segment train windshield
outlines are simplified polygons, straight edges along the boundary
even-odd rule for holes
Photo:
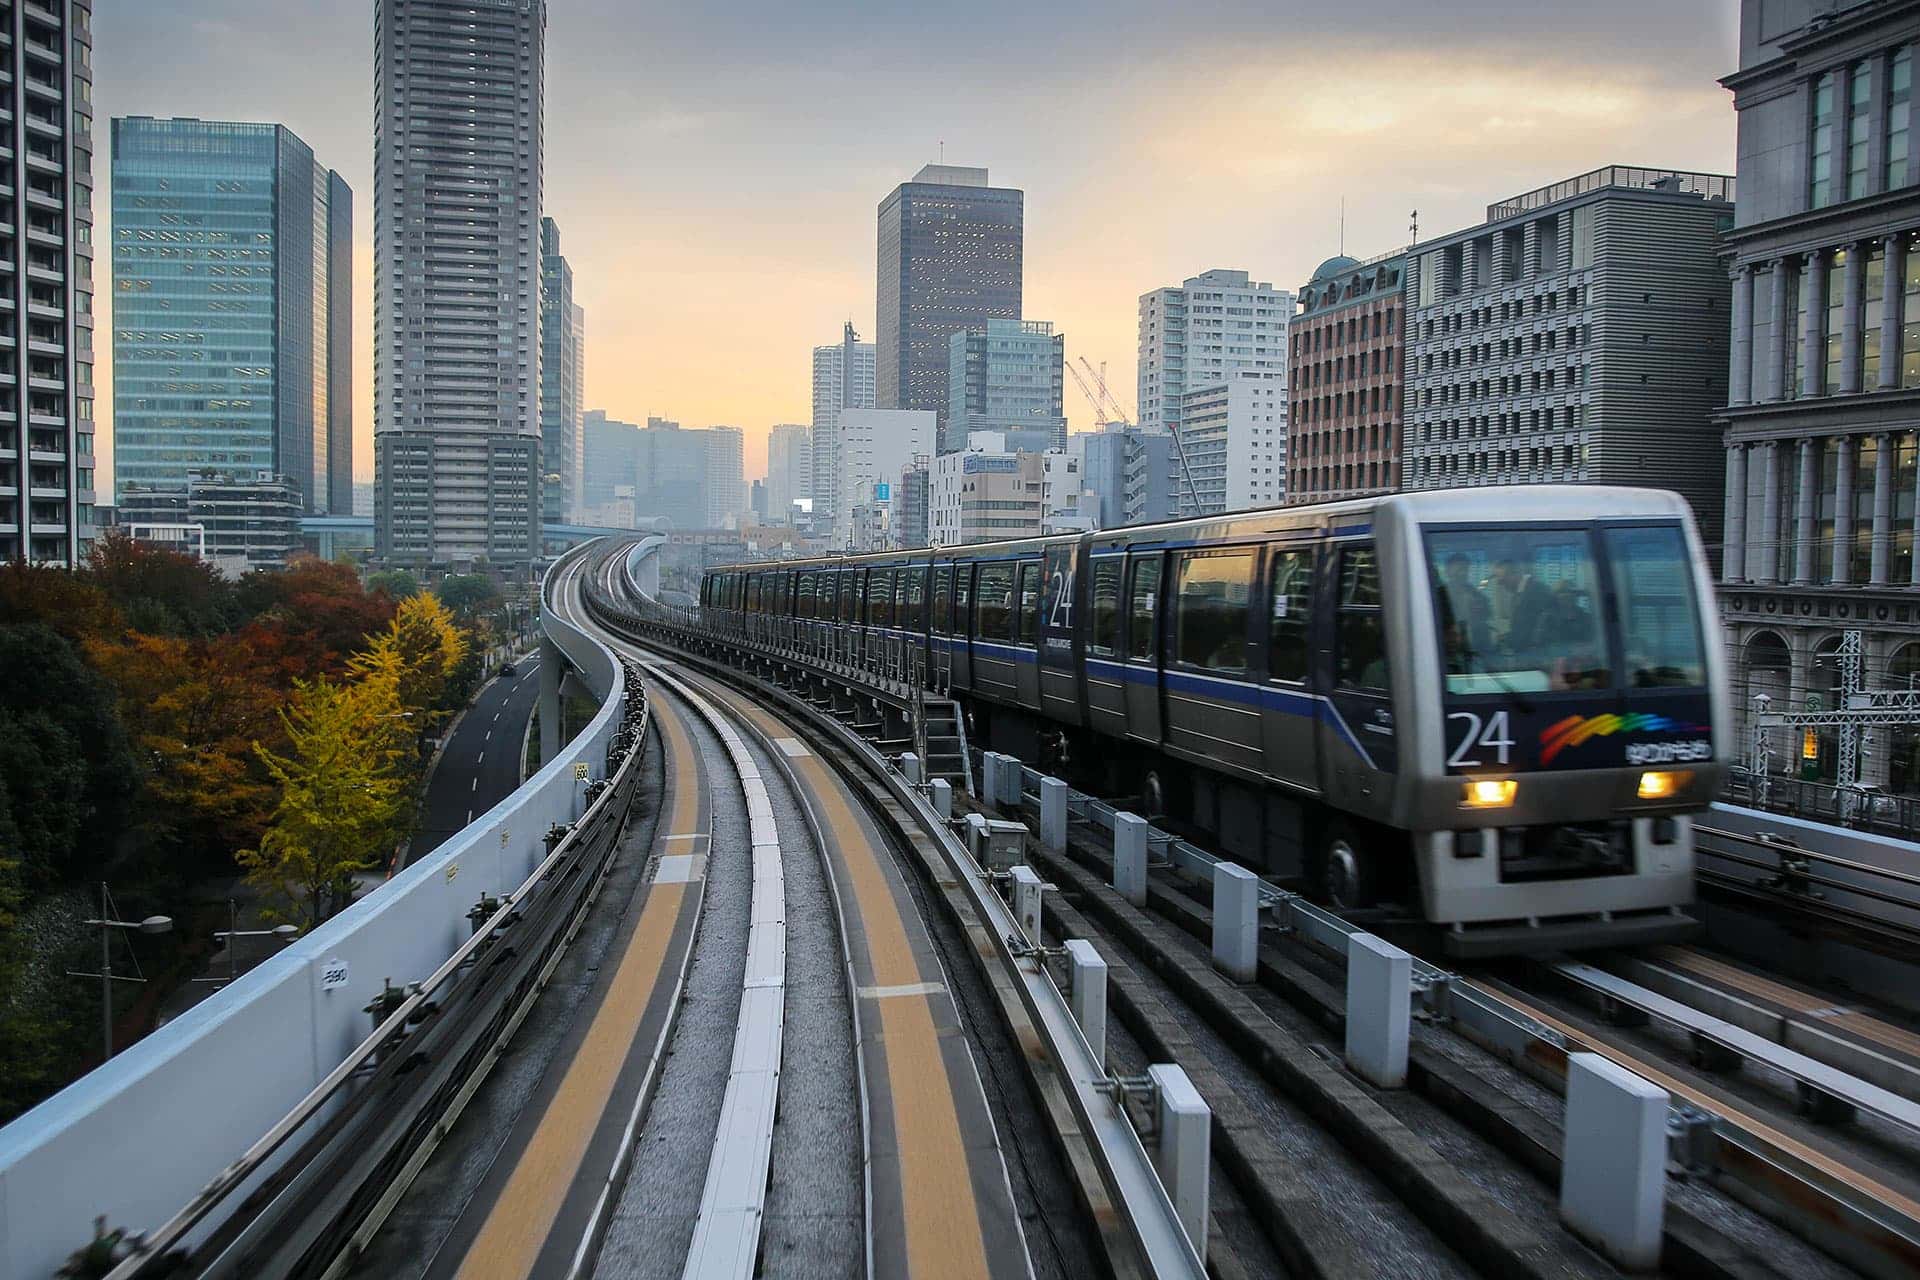
[[[1633,526],[1601,530],[1626,653],[1616,655],[1608,638],[1595,551],[1596,531],[1588,528],[1501,528],[1429,531],[1426,536],[1448,692],[1456,694],[1546,692],[1613,688],[1617,677],[1632,687],[1697,686],[1705,683],[1691,562],[1676,526]]]

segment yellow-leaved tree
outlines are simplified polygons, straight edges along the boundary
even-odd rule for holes
[[[289,748],[284,756],[255,747],[280,789],[280,798],[258,848],[240,853],[239,860],[256,886],[292,907],[308,929],[320,923],[351,901],[354,874],[378,866],[396,837],[408,804],[409,731],[399,695],[403,666],[396,646],[380,644],[355,660],[353,678],[341,684],[323,679],[298,683],[288,708],[281,713]]]
[[[398,663],[397,698],[416,732],[427,733],[446,712],[445,702],[450,681],[466,655],[467,643],[451,612],[436,596],[422,593],[402,600],[388,629],[374,637],[371,648],[354,659],[350,669],[358,676],[390,657]]]

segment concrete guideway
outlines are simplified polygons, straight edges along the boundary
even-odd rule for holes
[[[653,704],[667,767],[666,803],[649,857],[654,867],[638,911],[629,913],[586,1007],[482,1183],[427,1271],[428,1277],[512,1277],[574,1274],[590,1262],[612,1194],[616,1194],[671,1036],[704,899],[711,816],[709,785],[682,711],[662,699]]]

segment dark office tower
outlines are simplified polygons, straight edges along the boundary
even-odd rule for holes
[[[306,514],[347,514],[352,508],[351,191],[294,133],[277,124],[127,117],[113,120],[114,423],[116,487],[184,493],[195,473],[282,477],[295,488]]]
[[[543,519],[552,523],[568,522],[578,518],[584,457],[581,443],[584,358],[584,310],[573,302],[573,272],[561,249],[559,227],[550,217],[541,219],[542,267],[541,404]]]
[[[944,416],[948,402],[948,351],[951,334],[970,328],[983,328],[989,319],[1018,320],[1022,315],[1023,267],[1023,191],[990,187],[987,169],[927,165],[910,182],[901,184],[879,206],[878,225],[876,405],[883,409],[931,410]]]
[[[545,0],[377,0],[375,39],[375,248],[376,552],[389,564],[422,567],[486,561],[501,567],[524,566],[536,555],[540,498],[540,298]]]
[[[93,500],[92,133],[90,0],[37,0],[0,6],[0,70],[6,74],[7,150],[0,160],[0,215],[11,227],[0,243],[0,456],[0,558],[70,566],[80,559],[90,538]]]

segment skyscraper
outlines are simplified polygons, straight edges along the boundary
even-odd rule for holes
[[[931,410],[944,417],[948,399],[948,343],[953,333],[995,319],[1020,320],[1023,291],[1023,191],[989,186],[987,169],[937,165],[925,165],[912,181],[896,187],[878,207],[876,406],[881,408]]]
[[[20,123],[13,152],[0,165],[7,191],[0,198],[0,212],[16,231],[0,242],[0,281],[19,326],[0,356],[8,381],[0,390],[0,448],[12,456],[0,462],[0,557],[70,566],[79,560],[91,535],[93,498],[92,150],[90,0],[39,0],[10,10],[12,39],[0,47],[0,68],[9,73],[8,103]]]
[[[978,431],[1006,432],[1011,447],[1036,451],[1066,447],[1067,425],[1063,412],[1064,336],[1054,333],[1051,322],[993,319],[954,333],[949,340],[948,403],[941,427],[940,452],[965,450],[969,434]]]
[[[747,494],[744,478],[744,435],[740,428],[728,426],[715,426],[702,432],[706,445],[706,528],[723,528],[736,525],[747,509]]]
[[[215,471],[238,476],[276,475],[292,483],[307,514],[350,513],[352,476],[351,191],[295,134],[280,125],[130,117],[113,120],[114,429],[116,486],[185,492],[193,473]]]
[[[483,559],[506,566],[527,564],[538,548],[540,286],[545,0],[378,0],[375,35],[375,244],[376,550],[393,564],[428,565]]]
[[[541,219],[542,262],[541,273],[541,420],[543,519],[552,523],[578,519],[584,460],[582,445],[585,310],[573,302],[573,272],[561,249],[559,228],[551,218]]]
[[[1156,289],[1139,299],[1138,378],[1138,422],[1144,429],[1177,427],[1186,393],[1224,381],[1241,370],[1286,372],[1288,359],[1287,328],[1294,306],[1292,295],[1268,283],[1252,281],[1246,271],[1215,269],[1185,280],[1181,286]]]
[[[769,437],[766,513],[770,524],[788,524],[792,522],[792,506],[795,501],[812,499],[813,493],[813,453],[811,432],[805,425],[781,424],[773,427]]]
[[[875,405],[876,350],[874,344],[860,343],[851,322],[845,324],[841,343],[813,348],[812,491],[816,528],[829,528],[836,512],[839,492],[837,432],[841,413],[847,409],[872,409]]]

